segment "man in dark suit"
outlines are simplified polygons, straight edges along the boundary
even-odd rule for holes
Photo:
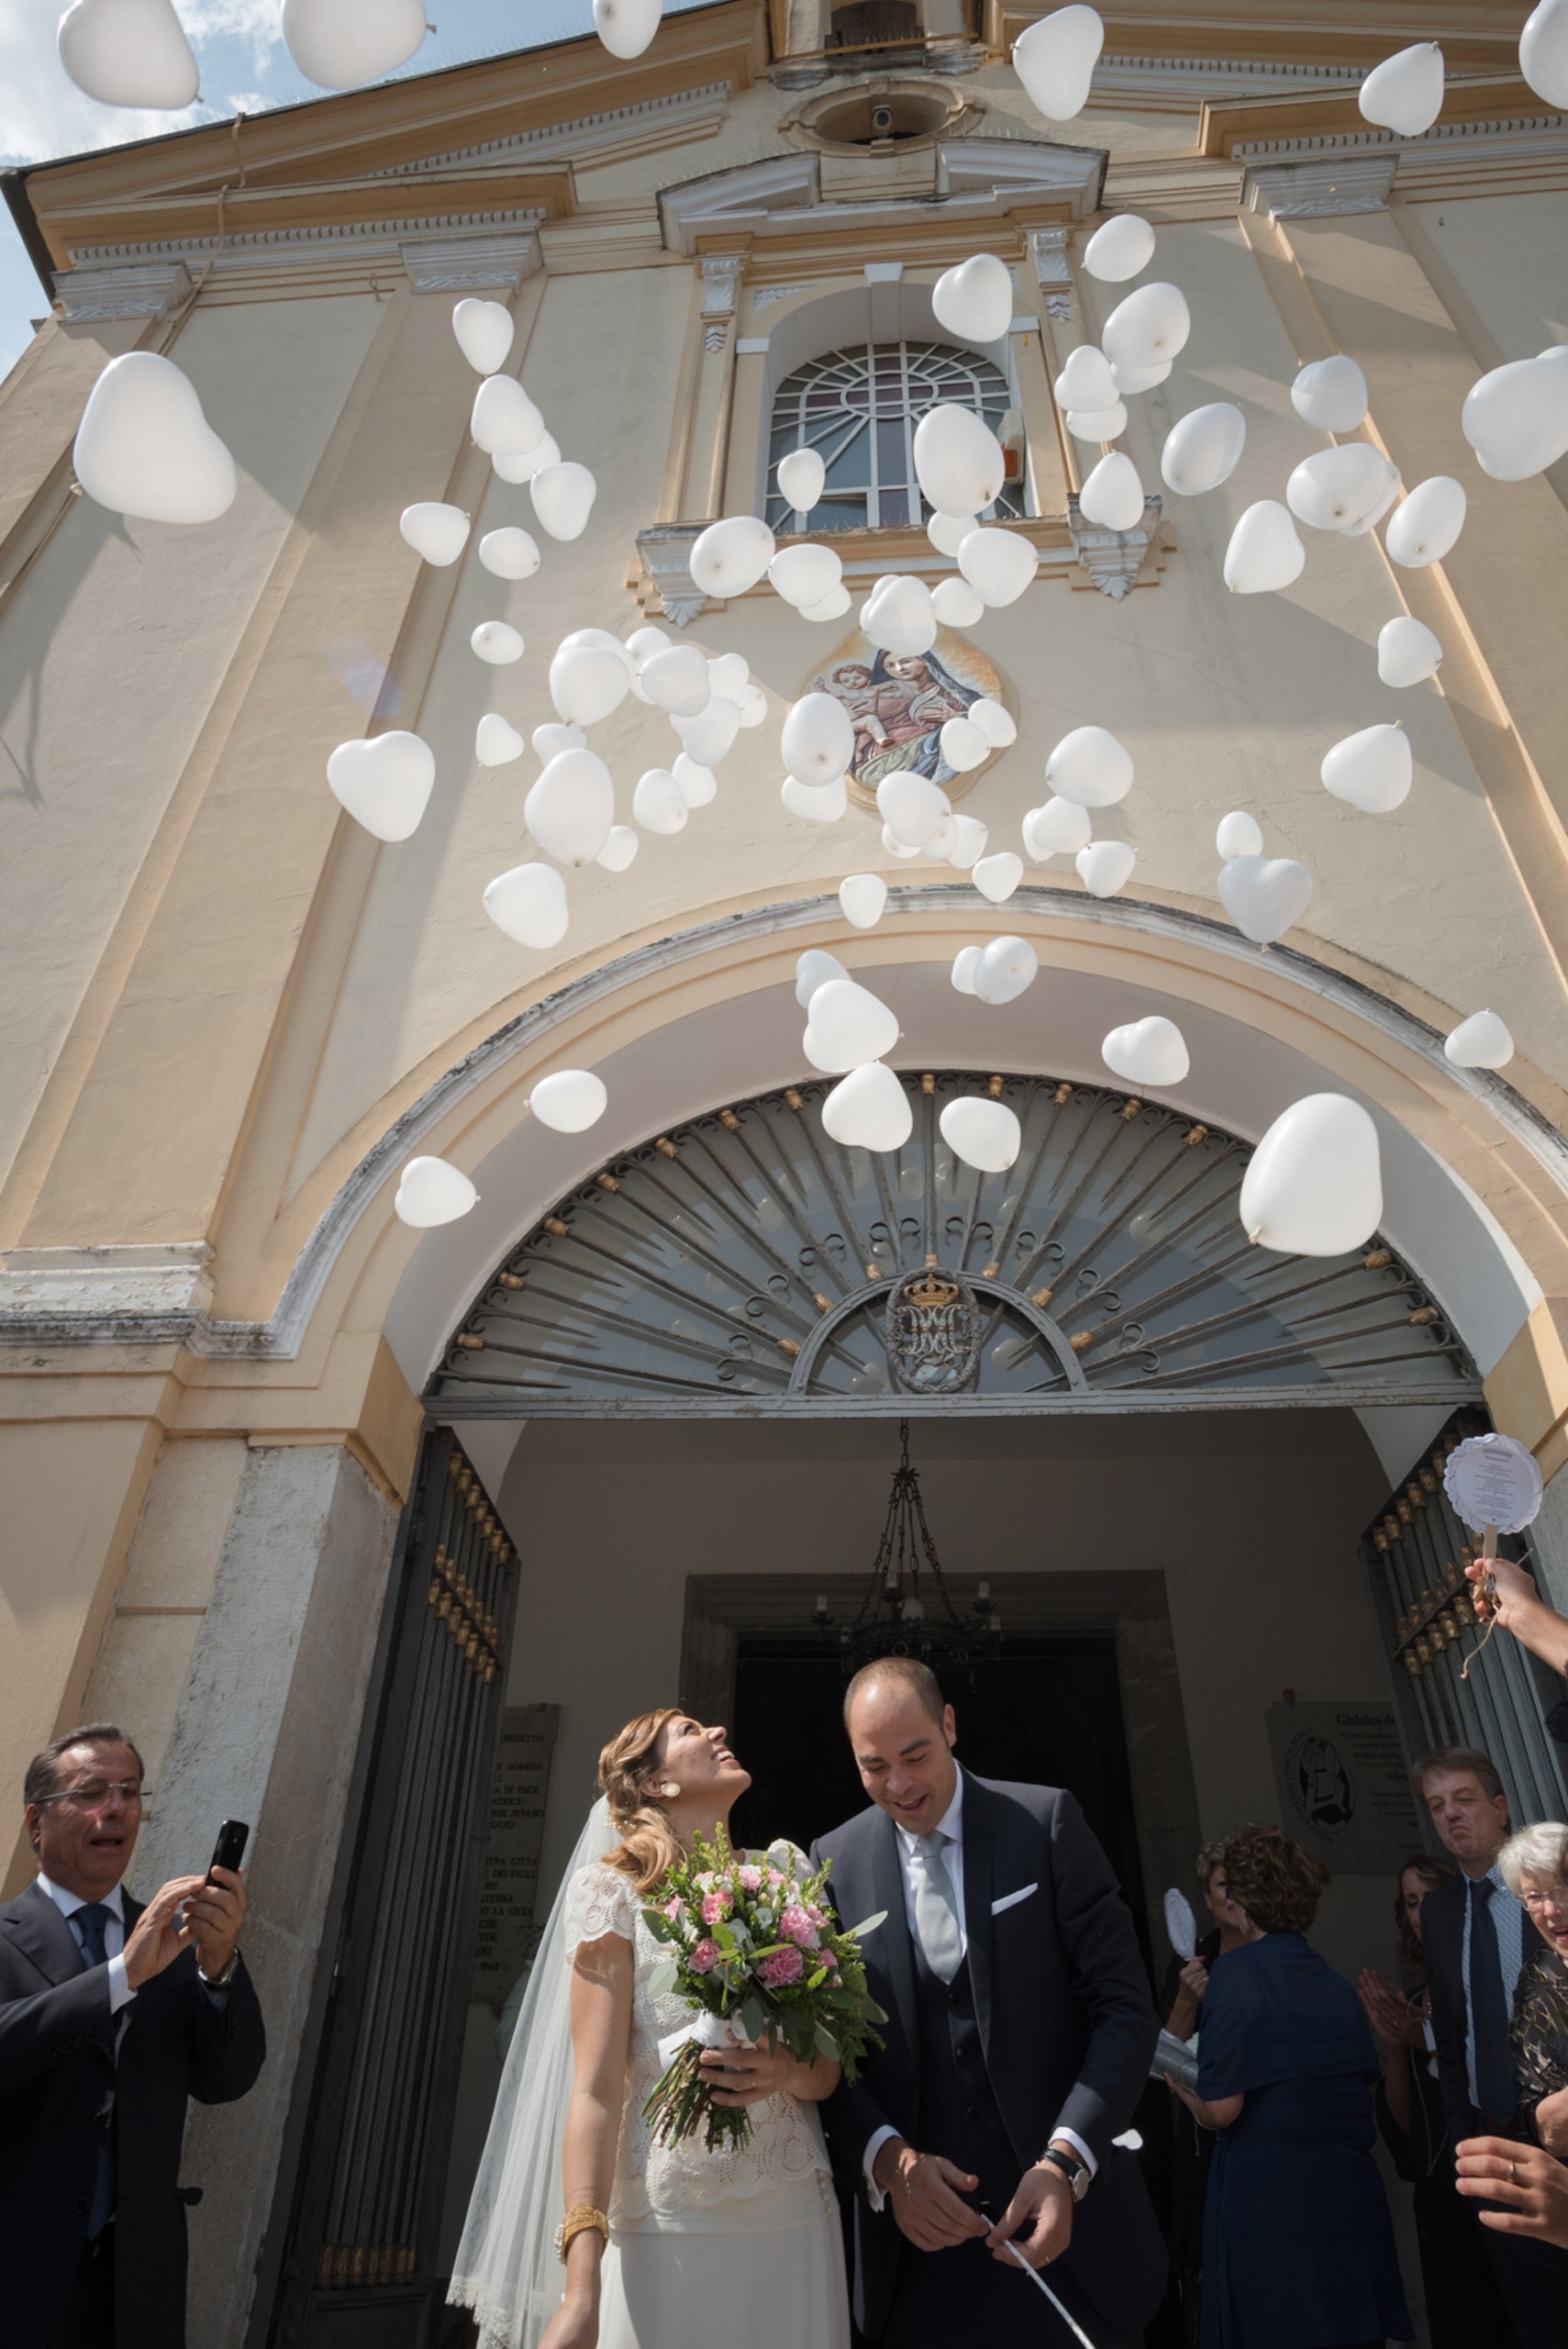
[[[1136,2343],[1164,2289],[1165,2254],[1135,2159],[1112,2142],[1127,2129],[1148,2072],[1159,2029],[1131,1920],[1105,1855],[1072,1796],[1059,1789],[984,1781],[958,1769],[954,1715],[925,1665],[896,1657],[865,1667],[847,1691],[845,1721],[872,1809],[821,1840],[812,1859],[833,1861],[830,1891],[844,1923],[886,1912],[864,1945],[870,1990],[890,2018],[854,2086],[841,2086],[824,2111],[836,2169],[854,2186],[854,2315],[862,2335],[887,2349],[1042,2349],[1073,2336],[1007,2247],[1014,2243],[1100,2349]]]
[[[0,1910],[0,2328],[7,2349],[183,2349],[186,2204],[200,2196],[177,2185],[187,2099],[214,2104],[242,2097],[255,2081],[266,2052],[260,2006],[236,1944],[247,1908],[243,1876],[228,1870],[172,1879],[143,1906],[122,1885],[140,1821],[142,1761],[121,1729],[101,1723],[68,1733],[34,1758],[25,1779],[25,1823],[40,1867],[33,1885]]]
[[[1508,2042],[1514,1993],[1524,1959],[1540,1942],[1535,1924],[1504,1882],[1496,1860],[1509,1831],[1509,1804],[1491,1759],[1472,1748],[1442,1748],[1424,1756],[1411,1774],[1440,1842],[1459,1864],[1461,1878],[1429,1894],[1421,1909],[1421,1936],[1439,2069],[1451,2143],[1513,2133],[1518,2100]],[[1522,2235],[1487,2230],[1485,2243],[1521,2349],[1561,2349],[1568,2310],[1568,2253]]]

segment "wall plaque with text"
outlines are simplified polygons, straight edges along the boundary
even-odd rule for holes
[[[1334,1874],[1392,1874],[1422,1842],[1394,1709],[1378,1704],[1298,1703],[1270,1706],[1265,1720],[1281,1808],[1280,1823]]]
[[[534,1949],[543,1919],[536,1919],[536,1900],[550,1766],[562,1715],[559,1704],[539,1704],[506,1709],[497,1753],[480,1912],[479,1932],[471,2000],[489,2006],[498,2015]]]

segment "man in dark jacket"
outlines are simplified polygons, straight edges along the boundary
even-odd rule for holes
[[[812,1860],[832,1859],[831,1897],[846,1925],[885,1912],[865,1942],[868,1985],[889,2019],[853,2086],[841,2086],[823,2110],[836,2170],[855,2188],[854,2319],[864,2337],[886,2349],[1070,2349],[1071,2332],[1017,2261],[1014,2244],[1101,2349],[1138,2341],[1165,2287],[1165,2254],[1135,2159],[1117,2146],[1145,2082],[1159,2030],[1134,1930],[1106,1858],[1073,1797],[1062,1789],[989,1782],[958,1769],[954,1718],[925,1665],[895,1657],[867,1667],[850,1686],[845,1715],[857,1765],[873,1808],[821,1840]]]
[[[257,2077],[266,2052],[260,2006],[236,1944],[247,1908],[243,1876],[228,1870],[172,1879],[143,1906],[123,1887],[141,1814],[142,1761],[121,1729],[104,1723],[72,1731],[36,1756],[27,1774],[25,1821],[40,1873],[21,1897],[0,1908],[0,2298],[6,2349],[183,2349],[185,2287],[185,2207],[197,2194],[177,2185],[187,2099],[217,2103],[243,2097]]]

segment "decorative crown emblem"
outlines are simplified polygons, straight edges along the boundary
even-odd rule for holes
[[[941,1272],[927,1271],[907,1284],[905,1290],[906,1297],[917,1308],[927,1309],[950,1307],[958,1301],[961,1292],[957,1283]]]

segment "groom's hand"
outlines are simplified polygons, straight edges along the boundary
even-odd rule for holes
[[[936,2251],[988,2232],[987,2221],[960,2197],[977,2190],[979,2180],[940,2155],[919,2153],[901,2140],[893,2139],[881,2148],[873,2169],[878,2187],[888,2198],[899,2230],[921,2251]]]
[[[1015,2254],[1006,2246],[1017,2237],[1017,2248],[1032,2268],[1042,2268],[1064,2254],[1071,2241],[1073,2206],[1071,2189],[1060,2170],[1047,2162],[1027,2171],[999,2223],[989,2232],[988,2246],[1004,2265],[1016,2266]]]

